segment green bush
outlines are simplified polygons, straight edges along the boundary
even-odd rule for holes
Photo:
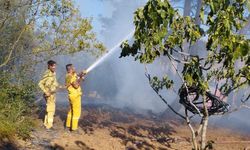
[[[22,138],[27,138],[29,137],[29,133],[34,125],[34,123],[31,114],[32,114],[33,102],[34,98],[35,100],[36,87],[33,81],[26,81],[21,83],[11,81],[8,77],[2,75],[1,77],[0,75],[0,83],[1,87],[0,92],[0,139],[4,137],[10,138],[15,135],[17,135]]]

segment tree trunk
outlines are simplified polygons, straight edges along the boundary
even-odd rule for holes
[[[198,150],[198,146],[195,132],[190,122],[190,120],[188,114],[187,109],[185,109],[186,121],[187,124],[190,129],[192,136],[192,141],[194,150]]]
[[[202,119],[203,119],[203,122],[201,136],[201,150],[205,150],[206,146],[206,139],[207,131],[208,121],[208,117],[209,117],[207,108],[206,103],[206,96],[203,96],[203,106],[204,110],[203,115],[204,115]]]
[[[204,119],[203,121],[203,117],[202,117],[198,130],[196,132],[196,136],[200,135],[203,125]]]
[[[185,0],[184,9],[183,16],[190,16],[191,10],[191,1],[193,0]]]
[[[204,116],[204,120],[202,128],[201,141],[201,150],[205,150],[206,146],[206,136],[207,132],[208,120],[208,116]]]
[[[184,7],[183,16],[185,17],[186,16],[190,16],[191,12],[191,4],[192,0],[185,0]],[[190,42],[189,44],[185,38],[182,45],[182,47],[184,52],[188,53],[189,52],[190,44]],[[185,61],[187,58],[187,56],[185,56],[184,59]]]
[[[202,0],[197,0],[197,8],[195,16],[195,24],[200,25],[201,24],[200,11],[201,13],[202,4]]]

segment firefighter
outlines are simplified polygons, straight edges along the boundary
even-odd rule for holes
[[[70,129],[70,131],[76,131],[78,128],[78,123],[81,113],[81,98],[82,92],[80,84],[81,81],[84,80],[84,74],[83,72],[77,75],[77,74],[73,65],[71,64],[67,64],[66,67],[67,74],[66,75],[66,86],[68,91],[69,105],[70,103],[69,110],[67,116],[66,123],[66,127]]]
[[[56,89],[60,86],[59,85],[56,78],[56,62],[52,60],[50,60],[46,63],[48,64],[48,68],[45,72],[43,76],[38,85],[44,93],[44,97],[46,101],[46,112],[44,120],[44,125],[46,128],[47,129],[52,129],[54,116],[55,112],[56,93]]]

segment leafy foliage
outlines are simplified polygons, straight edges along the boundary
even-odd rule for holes
[[[148,2],[143,9],[138,9],[135,13],[134,23],[136,27],[134,36],[135,40],[132,47],[125,43],[122,46],[123,50],[120,57],[132,55],[136,56],[135,55],[137,51],[136,59],[140,59],[143,64],[144,62],[149,63],[153,62],[155,58],[161,55],[166,55],[171,52],[171,49],[176,47],[176,46],[182,49],[182,45],[185,38],[191,42],[195,42],[199,37],[200,39],[203,30],[199,28],[194,24],[194,20],[189,17],[182,17],[178,14],[176,10],[173,9],[168,1],[153,0]]]
[[[1,122],[0,123],[0,138],[4,137],[8,137],[9,138],[17,134],[19,136],[23,138],[27,138],[29,137],[29,133],[34,125],[34,120],[33,122],[32,115],[33,101],[35,97],[36,89],[36,87],[34,83],[30,81],[26,81],[22,83],[16,84],[18,83],[11,83],[8,77],[2,74],[1,75],[0,82],[1,86],[0,93],[0,111],[1,109],[0,118]]]
[[[86,18],[81,17],[78,9],[74,5],[73,1],[61,0],[60,1],[56,0],[50,1],[36,1],[42,4],[38,4],[34,7],[30,7],[30,12],[37,11],[35,16],[31,16],[28,20],[32,19],[36,20],[34,23],[35,25],[33,30],[38,33],[36,41],[40,42],[39,46],[33,48],[34,52],[39,52],[48,51],[53,54],[59,54],[57,53],[64,54],[73,53],[84,50],[88,51],[93,48],[98,49],[102,52],[105,50],[102,44],[96,40],[95,35],[92,31],[91,20]],[[37,15],[42,17],[37,20],[36,19]],[[37,9],[35,8],[40,5],[41,8]],[[95,51],[90,51],[96,54],[99,54]],[[54,32],[56,35],[51,36]],[[54,49],[56,51],[50,51]]]
[[[45,0],[36,0],[32,1],[26,0],[22,1],[12,0],[14,1],[4,0],[0,0],[0,12],[1,10],[0,19],[0,53],[2,56],[0,59],[0,64],[6,65],[15,60],[22,60],[25,58],[36,60],[47,59],[55,55],[70,54],[81,51],[84,51],[97,56],[105,51],[105,47],[96,38],[95,34],[92,30],[91,19],[81,17],[81,16],[73,1],[65,0],[53,0],[49,1]],[[22,55],[18,54],[22,53]]]
[[[164,88],[168,89],[172,87],[173,83],[173,81],[169,79],[168,80],[168,76],[164,76],[161,81],[160,79],[159,81],[158,77],[155,76],[151,79],[149,79],[150,81],[151,86],[158,92]]]
[[[250,56],[249,45],[250,43],[248,39],[242,35],[237,34],[237,31],[242,28],[242,24],[245,20],[244,15],[244,6],[246,1],[242,0],[237,1],[233,1],[232,3],[225,1],[219,3],[210,1],[206,1],[206,4],[209,5],[211,10],[207,17],[207,23],[210,27],[207,32],[208,36],[207,50],[209,51],[209,55],[206,61],[206,64],[213,65],[221,64],[223,66],[218,69],[211,69],[212,71],[207,73],[211,76],[211,75],[218,80],[226,79],[226,83],[221,86],[221,90],[228,94],[233,89],[237,88],[243,84],[249,82],[249,78],[246,76],[249,74],[249,70],[245,72],[243,71],[250,66],[248,60]],[[237,61],[242,63],[241,67],[237,68]],[[217,74],[213,74],[213,72],[218,72]]]
[[[194,57],[189,63],[185,64],[182,72],[184,80],[187,84],[187,87],[198,87],[199,92],[200,94],[202,93],[203,95],[208,88],[208,82],[204,79],[203,72],[200,66],[200,61],[198,57]]]
[[[193,86],[197,86],[201,95],[210,90],[208,84],[215,80],[218,84],[220,89],[224,95],[228,95],[231,92],[250,83],[249,77],[250,71],[250,53],[249,46],[250,42],[244,35],[240,35],[237,33],[243,26],[246,19],[245,13],[249,10],[245,9],[249,3],[245,0],[237,0],[229,1],[221,0],[215,1],[209,0],[205,0],[201,10],[200,18],[206,23],[203,26],[195,24],[195,18],[188,16],[183,17],[170,4],[168,0],[149,0],[146,5],[142,8],[137,9],[134,16],[135,31],[134,36],[134,40],[132,44],[129,44],[126,40],[121,46],[122,48],[121,57],[133,56],[142,63],[151,63],[160,56],[166,56],[171,61],[175,61],[180,64],[184,64],[182,72],[183,83],[190,87]],[[202,53],[208,55],[207,57],[203,57],[198,54],[194,55],[195,56],[188,54],[189,48],[204,37],[207,37],[206,47]],[[208,11],[208,15],[204,15],[204,10]],[[159,84],[157,79],[155,84]]]

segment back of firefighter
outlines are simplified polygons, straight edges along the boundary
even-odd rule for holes
[[[81,98],[82,92],[81,88],[80,83],[83,78],[83,76],[81,73],[80,76],[78,76],[75,71],[75,69],[72,64],[67,64],[69,65],[66,65],[67,74],[66,75],[66,85],[68,92],[69,103],[70,105],[69,110],[67,115],[66,126],[67,127],[72,131],[74,131],[78,129],[78,123],[81,113]]]
[[[44,120],[44,126],[48,129],[52,128],[53,126],[53,122],[55,111],[56,94],[56,90],[58,87],[59,86],[56,78],[56,71],[55,73],[56,67],[56,62],[52,60],[51,60],[49,61],[48,62],[48,68],[45,72],[43,76],[38,85],[44,93],[44,95],[46,102],[46,112]]]

